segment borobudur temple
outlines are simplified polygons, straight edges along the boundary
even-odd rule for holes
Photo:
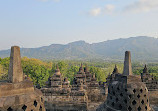
[[[148,90],[145,84],[141,81],[141,77],[139,76],[133,75],[132,71],[131,60],[131,55],[129,51],[126,51],[125,54],[124,69],[123,74],[117,73],[115,73],[115,75],[112,81],[110,81],[108,88],[108,96],[106,102],[104,103],[102,108],[98,109],[98,111],[153,111],[153,110],[150,106],[149,101]]]
[[[8,80],[4,81],[0,81],[0,111],[45,111],[44,102],[44,100],[41,91],[34,88],[33,84],[29,79],[24,76],[21,64],[20,48],[17,46],[13,46],[11,49],[10,61],[8,77]]]

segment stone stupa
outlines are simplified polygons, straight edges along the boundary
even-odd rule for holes
[[[148,90],[146,86],[141,80],[140,76],[137,76],[133,75],[132,71],[131,60],[131,56],[130,51],[126,51],[125,54],[124,69],[123,74],[115,74],[115,76],[111,82],[109,83],[108,90],[108,96],[106,101],[103,106],[104,106],[104,109],[98,109],[98,111],[153,111],[149,104],[149,101]]]
[[[10,62],[8,76],[8,80],[6,81],[1,81],[0,84],[0,111],[45,111],[44,102],[43,96],[40,90],[34,88],[33,84],[29,79],[25,79],[22,68],[21,63],[20,48],[17,46],[13,46],[12,48],[11,46]]]

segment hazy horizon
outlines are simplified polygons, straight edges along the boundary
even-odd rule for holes
[[[10,49],[11,46],[16,45],[27,48],[33,48],[43,46],[47,46],[51,44],[65,44],[79,40],[83,40],[89,43],[94,43],[122,38],[141,36],[158,37],[158,31],[157,33],[158,26],[157,22],[158,16],[158,0],[125,0],[127,1],[119,0],[85,0],[76,1],[72,0],[16,0],[12,1],[8,0],[0,1],[0,15],[1,13],[0,22],[0,43],[1,45],[0,50]]]
[[[84,40],[78,40],[74,41],[71,41],[67,43],[53,43],[41,46],[33,47],[23,47],[19,46],[20,48],[37,48],[47,46],[51,46],[49,45],[55,44],[66,45],[70,43],[81,41],[83,41],[87,43],[92,44],[103,42],[108,41],[108,40],[96,42],[91,43]],[[111,39],[111,40],[123,39],[134,38],[139,37],[143,37],[156,38],[156,37],[142,36],[138,36],[134,37],[130,37],[122,38]],[[9,49],[10,51],[11,46],[9,48],[5,49],[0,49],[0,51],[7,50]],[[14,44],[16,45],[11,45],[13,46],[17,46],[19,45]],[[109,40],[110,40],[110,39],[109,39]]]
[[[53,43],[41,46],[33,47],[23,47],[19,46],[20,48],[38,48],[48,46],[55,44],[64,45],[68,45],[66,44],[77,42],[82,41],[86,43],[91,44],[99,43],[109,41],[110,39],[108,40],[96,42],[91,43],[84,40],[79,40],[73,41],[66,43]],[[134,38],[141,37],[146,37],[158,39],[157,37],[141,36],[137,36],[135,37],[131,37],[121,38],[111,39],[112,40],[126,39]],[[7,49],[0,49],[0,51],[7,50],[9,49],[10,51],[11,46]],[[11,45],[13,46],[17,46],[19,45],[14,44],[16,45]]]

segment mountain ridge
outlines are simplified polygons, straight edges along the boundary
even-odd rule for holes
[[[145,60],[143,61],[149,60],[153,61],[158,60],[158,39],[156,38],[144,36],[139,36],[137,37],[123,38],[112,40],[102,41],[104,42],[93,43],[91,44],[86,42],[82,40],[73,42],[66,44],[52,44],[48,46],[44,46],[36,48],[21,48],[21,54],[22,56],[26,56],[32,58],[44,59],[45,60],[56,59],[77,60],[84,60],[89,59],[87,60],[96,59],[102,59],[106,60],[113,59],[123,59],[124,55],[124,52],[127,50],[131,51],[132,55],[132,58],[135,60]],[[0,52],[0,57],[4,58],[5,57],[9,57],[10,50],[3,50],[1,51]]]

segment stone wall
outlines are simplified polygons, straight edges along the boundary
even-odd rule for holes
[[[73,110],[71,111],[85,110],[83,111],[87,110],[87,97],[84,91],[79,91],[67,93],[64,94],[59,92],[58,94],[55,92],[51,92],[49,93],[45,91],[43,91],[47,89],[42,89],[42,91],[44,95],[45,102],[45,106],[47,111],[58,111],[56,110],[62,111],[66,111]]]

